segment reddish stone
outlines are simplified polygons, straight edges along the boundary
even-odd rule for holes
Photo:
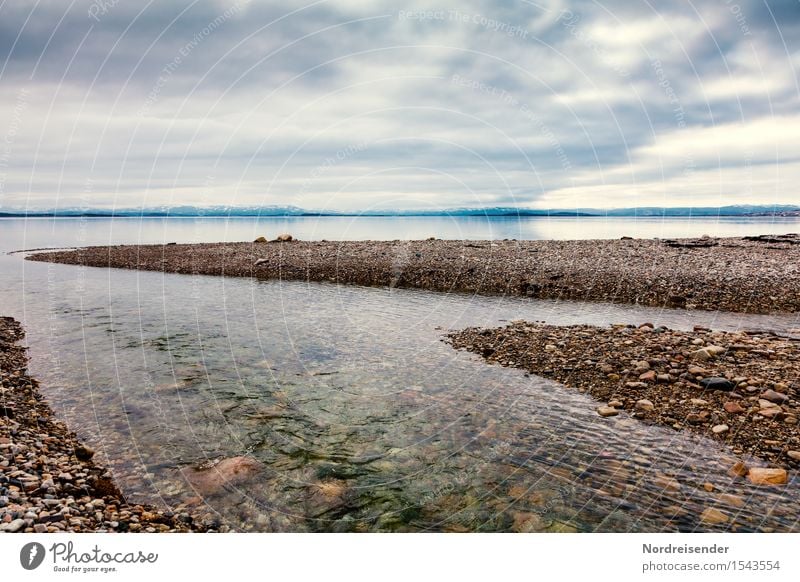
[[[745,412],[745,409],[737,402],[733,401],[729,401],[724,403],[724,410],[729,413],[733,414],[737,414]]]

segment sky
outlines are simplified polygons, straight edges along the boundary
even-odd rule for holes
[[[469,207],[582,208],[800,203],[800,2],[796,0],[552,1],[499,0],[468,2],[258,1],[7,0],[0,3],[0,209],[113,208],[196,205],[289,205],[318,210],[444,209]]]

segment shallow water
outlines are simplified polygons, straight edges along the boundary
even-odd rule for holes
[[[20,318],[28,330],[32,369],[59,414],[100,452],[129,498],[173,507],[197,496],[180,470],[213,459],[248,454],[266,464],[264,477],[205,498],[195,510],[223,526],[246,531],[512,531],[697,531],[732,528],[730,524],[709,527],[698,520],[703,509],[714,506],[728,512],[737,530],[798,530],[798,478],[783,488],[757,488],[726,476],[733,457],[713,441],[637,422],[624,415],[604,420],[594,412],[596,403],[585,395],[518,370],[490,366],[474,355],[455,351],[440,340],[446,330],[523,318],[559,324],[651,321],[680,329],[703,323],[717,329],[798,327],[797,316],[772,317],[671,311],[593,303],[551,302],[313,284],[259,281],[87,268],[26,262],[16,255],[0,257],[2,312]],[[722,504],[720,493],[740,495],[747,501],[741,509]]]

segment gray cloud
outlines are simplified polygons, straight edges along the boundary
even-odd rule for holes
[[[142,3],[83,0],[75,3],[10,1],[0,7],[0,134],[0,204],[5,207],[128,206],[159,204],[290,204],[314,208],[505,206],[563,207],[796,202],[800,162],[797,68],[800,64],[800,3],[710,0],[670,4],[625,1],[461,2],[459,8],[427,2],[390,3],[332,2],[187,1]]]

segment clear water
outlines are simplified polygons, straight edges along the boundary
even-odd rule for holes
[[[733,456],[710,440],[644,424],[624,416],[600,419],[590,397],[518,370],[486,365],[479,357],[454,350],[440,340],[444,331],[523,318],[561,324],[649,321],[682,329],[700,323],[719,329],[754,327],[782,330],[799,327],[798,318],[685,312],[592,303],[551,302],[394,290],[110,270],[26,262],[19,254],[0,256],[2,311],[26,324],[32,369],[59,415],[98,450],[131,500],[176,507],[189,500],[195,513],[240,531],[511,531],[699,531],[732,527],[702,525],[698,515],[709,506],[725,510],[738,530],[798,530],[798,477],[783,488],[757,488],[726,476]],[[112,232],[111,221],[31,221],[2,232],[5,249],[107,242],[155,242],[160,236],[182,241],[183,226],[126,224],[126,233]],[[248,454],[265,464],[263,476],[198,500],[183,470],[214,459]],[[724,505],[718,495],[737,494],[746,501],[741,509]],[[681,486],[664,488],[674,478]]]

